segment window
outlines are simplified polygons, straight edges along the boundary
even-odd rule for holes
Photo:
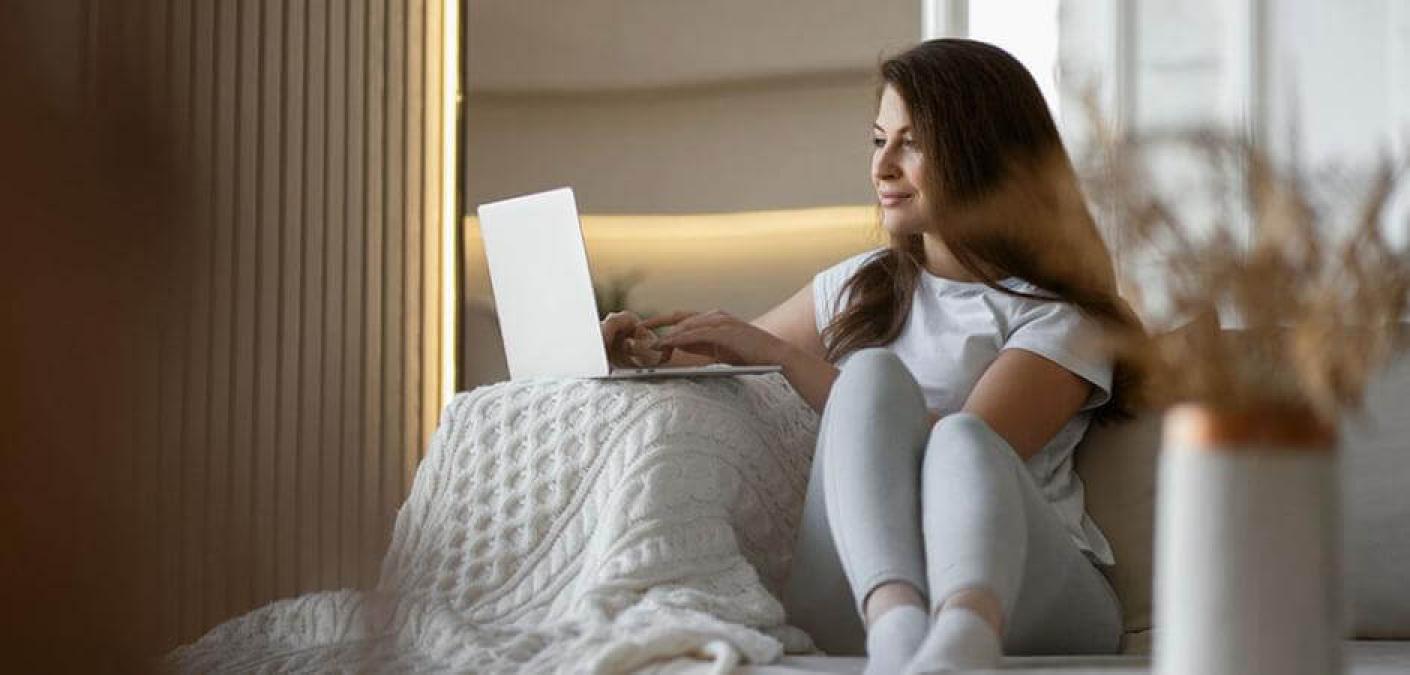
[[[1014,55],[1034,76],[1055,120],[1060,122],[1057,74],[1058,44],[1058,0],[968,0],[968,35],[975,39],[995,44]]]

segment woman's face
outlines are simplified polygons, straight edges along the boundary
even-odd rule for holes
[[[910,115],[905,102],[892,86],[887,85],[883,91],[873,129],[873,155],[871,167],[871,178],[881,206],[882,225],[889,233],[899,235],[924,233],[929,211],[923,190],[922,172],[924,159],[911,127]]]

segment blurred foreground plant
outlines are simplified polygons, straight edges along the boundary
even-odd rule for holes
[[[1344,171],[1328,170],[1313,174],[1275,160],[1244,136],[1219,130],[1120,135],[1105,123],[1088,97],[1088,117],[1096,140],[1079,164],[1088,196],[1105,224],[1124,294],[1144,321],[1146,331],[1112,330],[1114,348],[1144,372],[1146,403],[1160,407],[1183,402],[1201,403],[1228,411],[1305,411],[1331,427],[1342,408],[1356,408],[1374,370],[1407,344],[1407,293],[1410,289],[1410,219],[1393,222],[1386,212],[1404,175],[1404,166],[1383,157],[1361,181]],[[1386,228],[1402,233],[1398,246],[1387,241]],[[1170,189],[1168,183],[1183,178],[1188,181]]]

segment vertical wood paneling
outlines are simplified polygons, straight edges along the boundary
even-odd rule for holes
[[[209,392],[210,418],[208,443],[211,450],[205,498],[209,506],[206,533],[219,532],[224,536],[208,537],[207,562],[209,577],[205,604],[205,621],[216,622],[229,611],[226,601],[230,583],[230,514],[234,458],[230,443],[233,378],[232,349],[233,317],[233,270],[238,252],[235,246],[233,208],[236,179],[234,168],[234,44],[237,38],[233,18],[234,3],[214,2],[210,12],[212,43],[212,108],[213,168],[211,225],[214,231],[211,252],[211,274],[210,343],[211,376]]]
[[[157,581],[170,579],[162,573],[170,561],[162,554],[168,533],[162,508],[165,429],[161,412],[176,364],[162,362],[140,352],[127,354],[124,363],[147,363],[153,366],[137,376],[143,387],[133,402],[139,416],[133,445],[126,449],[134,470],[130,482],[137,521],[148,525],[146,542],[157,547],[156,555],[149,560],[157,574],[140,576],[136,597],[159,598],[163,592]],[[141,61],[135,66],[142,72],[165,74],[169,41],[164,37],[168,10],[164,1],[124,8],[131,13],[138,32],[134,37]],[[170,343],[172,327],[162,320],[162,309],[174,303],[172,284],[156,284],[158,301],[145,306],[141,324],[144,328],[143,342],[163,347]],[[150,83],[148,105],[144,112],[158,123],[165,123],[170,93],[165,76]],[[171,259],[170,239],[165,239],[158,244],[164,247],[159,254]],[[150,627],[160,631],[167,627],[155,623]],[[157,606],[158,617],[168,609]]]
[[[162,599],[161,636],[182,635],[183,599],[187,598],[185,580],[185,511],[188,488],[186,469],[188,448],[186,405],[190,397],[190,364],[187,358],[191,342],[188,322],[183,320],[185,310],[191,303],[191,284],[181,284],[174,287],[170,305],[184,313],[165,322],[168,338],[163,344],[161,363],[166,384],[163,410],[162,479],[169,486],[163,491],[160,510],[162,577],[172,585]],[[176,166],[190,158],[190,72],[192,64],[190,44],[190,5],[182,0],[173,0],[165,28],[169,47],[165,75],[169,93],[170,152],[172,163]],[[172,260],[193,260],[192,237],[173,241]],[[191,200],[186,200],[177,216],[187,222],[191,221]]]
[[[302,262],[300,266],[300,285],[302,296],[300,360],[300,467],[298,507],[300,564],[299,585],[306,588],[319,582],[320,495],[323,485],[321,470],[321,439],[323,431],[320,401],[323,392],[319,369],[322,353],[322,310],[323,306],[322,267],[325,228],[322,198],[325,162],[324,87],[326,1],[306,0],[303,5],[305,34],[303,131],[304,145],[304,178]]]
[[[336,584],[340,577],[340,504],[346,497],[341,475],[346,440],[342,420],[343,356],[345,337],[343,319],[347,303],[343,271],[346,225],[345,193],[347,153],[346,114],[347,107],[346,80],[346,4],[335,0],[327,6],[325,52],[325,78],[327,166],[325,170],[324,209],[325,214],[323,272],[325,295],[323,322],[325,338],[320,368],[323,378],[320,417],[323,421],[320,475],[324,477],[320,522],[322,572],[321,583],[325,588]]]
[[[253,488],[256,494],[255,530],[256,536],[253,575],[254,599],[275,596],[277,561],[276,518],[280,485],[277,480],[279,464],[279,332],[281,245],[282,183],[280,169],[282,165],[282,63],[283,46],[281,0],[262,0],[259,5],[260,15],[259,93],[260,115],[257,144],[259,151],[259,188],[257,203],[259,237],[257,285],[258,309],[255,319],[258,333],[258,353],[255,364],[258,382],[255,412],[255,453],[259,461]]]
[[[259,0],[240,0],[237,4],[237,24],[235,90],[235,119],[236,183],[235,350],[232,362],[235,386],[232,414],[232,460],[231,563],[233,570],[228,604],[232,608],[248,607],[254,598],[255,539],[254,516],[260,457],[255,443],[257,378],[261,365],[255,352],[259,326],[256,310],[260,247],[259,206],[259,126],[260,120],[259,41],[260,27]]]
[[[423,223],[422,199],[425,189],[423,178],[425,147],[423,116],[417,112],[425,109],[424,90],[424,51],[409,48],[406,52],[406,122],[404,203],[403,216],[405,222]],[[422,323],[402,322],[403,336],[402,371],[405,383],[402,388],[407,394],[402,401],[402,481],[400,492],[404,494],[410,487],[419,454],[420,430],[417,423],[421,404],[422,373],[420,368]],[[421,246],[423,227],[404,228],[404,288],[403,305],[407,316],[422,316],[421,300],[423,259]],[[425,45],[424,24],[424,0],[409,0],[406,4],[406,39],[408,45]]]
[[[280,444],[278,539],[277,559],[279,563],[276,591],[279,596],[293,595],[299,587],[299,572],[304,561],[298,542],[301,535],[298,507],[300,455],[299,436],[299,358],[302,290],[300,273],[303,237],[303,159],[304,49],[306,41],[303,3],[286,3],[282,59],[285,73],[282,97],[284,101],[283,162],[280,167],[283,185],[281,266],[280,281],[281,320],[280,333],[281,353],[279,373],[281,382],[279,398]]]
[[[421,148],[423,153],[422,184],[419,194],[424,196],[421,215],[424,226],[418,229],[422,234],[422,289],[421,315],[426,319],[419,323],[422,332],[420,368],[421,382],[418,429],[423,435],[413,447],[418,461],[424,454],[429,437],[425,430],[434,429],[439,413],[430,403],[439,400],[441,389],[441,364],[435,356],[439,351],[443,319],[436,308],[440,306],[442,281],[441,256],[441,230],[431,225],[441,222],[442,205],[441,174],[443,143],[438,141],[442,128],[442,112],[446,93],[441,91],[444,71],[441,64],[444,45],[442,37],[445,16],[440,2],[424,0],[425,67],[421,100],[425,107]]]
[[[343,367],[345,378],[342,393],[345,430],[342,446],[344,461],[340,483],[345,497],[340,508],[342,545],[340,579],[364,580],[364,571],[358,562],[367,557],[362,554],[362,520],[368,501],[363,476],[365,438],[364,431],[364,313],[367,297],[364,279],[366,273],[364,261],[367,238],[366,177],[367,63],[367,0],[350,0],[347,4],[347,68],[348,94],[345,108],[347,112],[347,156],[344,171],[347,178],[345,234],[346,306],[344,329],[346,344]]]
[[[363,328],[367,343],[365,347],[363,413],[366,422],[362,447],[364,453],[362,509],[363,517],[360,578],[365,582],[376,576],[376,566],[373,562],[382,533],[379,524],[383,497],[381,456],[383,419],[382,323],[385,291],[384,287],[383,232],[385,194],[384,169],[387,159],[385,151],[387,80],[386,44],[387,0],[367,0],[369,10],[365,33],[368,44],[366,67],[368,87],[365,110],[367,115],[365,168],[367,172],[365,218],[367,236],[363,266],[366,276],[364,284],[365,320]]]
[[[206,536],[207,515],[209,511],[207,476],[209,445],[208,427],[209,409],[210,334],[212,249],[213,159],[211,126],[214,83],[212,44],[214,23],[211,2],[196,0],[189,25],[192,65],[189,75],[191,102],[191,143],[190,166],[193,180],[191,224],[194,244],[192,290],[193,295],[189,315],[190,332],[187,347],[190,380],[184,413],[187,433],[182,445],[186,460],[182,575],[183,585],[182,626],[204,623],[207,581]]]
[[[412,224],[421,219],[419,196],[422,190],[422,117],[415,111],[423,109],[422,92],[423,52],[406,49],[403,73],[404,100],[402,160],[402,218]],[[399,472],[402,479],[399,492],[405,493],[416,470],[416,415],[420,400],[420,370],[415,363],[420,354],[420,327],[402,321],[402,356],[399,370],[407,396],[401,400],[398,412],[402,434],[398,447],[402,448],[402,465]],[[407,317],[420,315],[420,241],[420,228],[410,227],[403,230],[402,245],[402,312]],[[422,29],[422,0],[407,0],[403,7],[406,15],[403,19],[403,38],[408,46],[424,44]]]
[[[406,169],[406,20],[406,1],[391,0],[387,5],[385,62],[386,72],[385,168],[384,239],[383,257],[385,272],[383,311],[381,325],[383,331],[382,386],[382,414],[384,418],[381,448],[396,448],[396,452],[382,452],[382,483],[379,519],[385,519],[396,507],[401,484],[403,432],[402,396],[390,396],[389,392],[404,392],[405,373],[402,350],[405,330],[402,319],[405,314],[404,292],[405,286],[404,242],[405,228],[391,226],[402,219]]]
[[[442,0],[153,0],[129,5],[92,0],[81,18],[95,58],[79,60],[92,89],[123,69],[143,71],[151,81],[151,115],[171,130],[167,154],[183,168],[178,217],[191,236],[172,239],[158,256],[191,266],[192,276],[168,287],[153,314],[149,348],[160,355],[128,413],[142,422],[130,439],[132,500],[160,546],[154,604],[167,643],[189,642],[218,622],[278,598],[315,590],[373,584],[397,512],[441,410],[441,360],[442,256],[443,106]]]

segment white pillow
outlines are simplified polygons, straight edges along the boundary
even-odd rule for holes
[[[1349,610],[1347,622],[1351,635],[1359,638],[1410,639],[1410,355],[1407,351],[1393,360],[1370,382],[1363,410],[1346,414],[1342,420],[1340,453],[1343,493],[1344,589]],[[1123,605],[1124,627],[1128,634],[1151,629],[1151,587],[1156,470],[1162,421],[1157,413],[1146,413],[1131,421],[1103,427],[1092,426],[1076,451],[1076,468],[1085,485],[1087,510],[1112,545],[1117,565],[1105,570]]]
[[[1157,412],[1146,412],[1129,421],[1104,425],[1091,425],[1075,452],[1076,470],[1084,484],[1086,510],[1111,544],[1116,564],[1104,570],[1122,605],[1124,630],[1129,633],[1146,630],[1151,627],[1151,593],[1155,476],[1160,444],[1162,415]]]
[[[1345,590],[1350,607],[1349,626],[1355,638],[1410,639],[1410,353],[1401,354],[1373,380],[1367,392],[1363,411],[1345,416],[1341,430],[1341,447],[1345,556]]]

